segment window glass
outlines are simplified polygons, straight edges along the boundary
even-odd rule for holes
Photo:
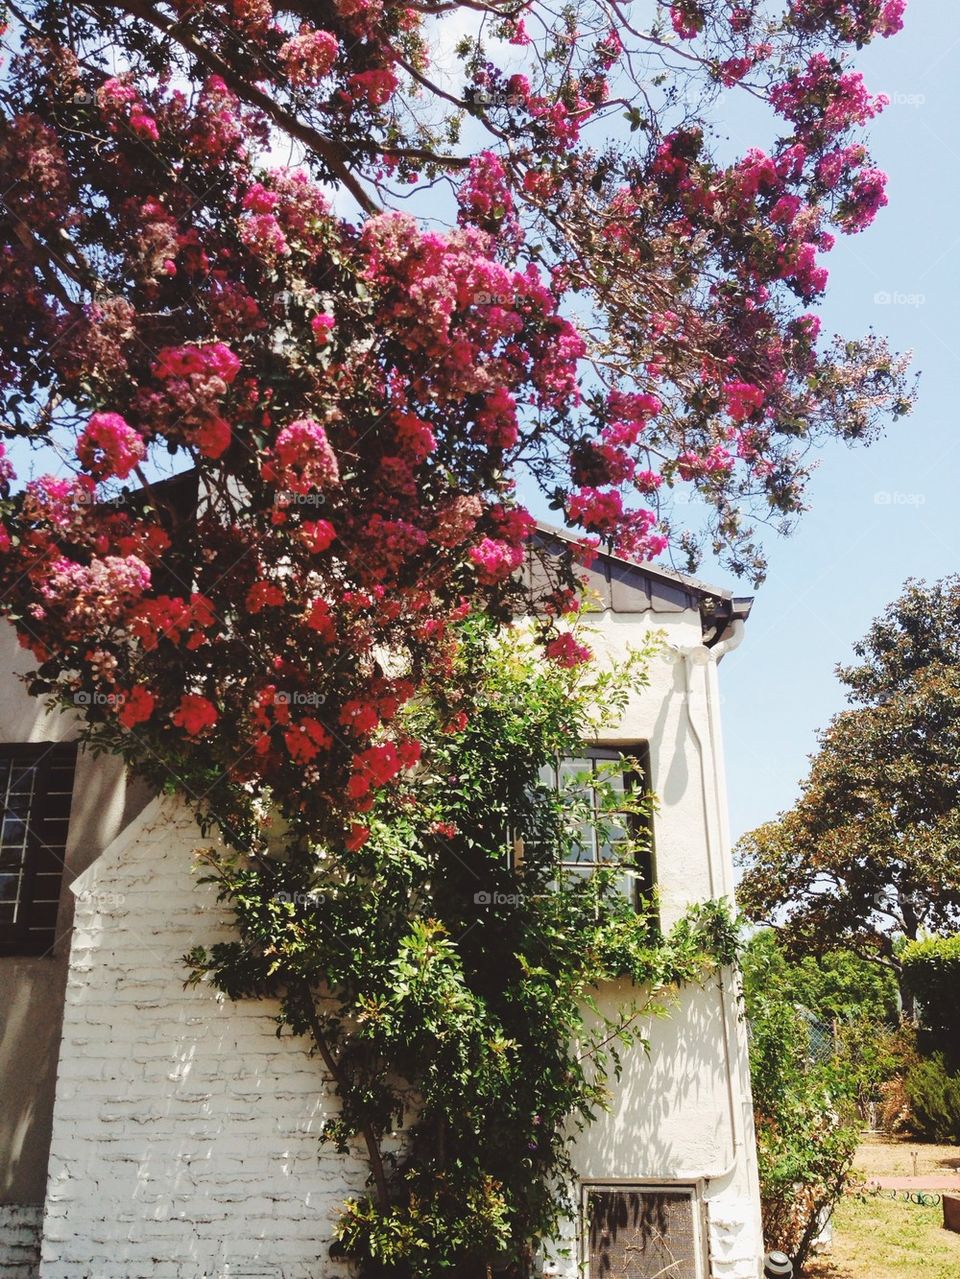
[[[566,873],[584,876],[592,874],[599,865],[619,862],[627,839],[639,837],[644,820],[630,813],[619,814],[603,809],[603,787],[623,795],[648,788],[647,767],[639,774],[633,766],[611,767],[627,755],[645,762],[647,755],[646,748],[641,745],[622,751],[598,748],[585,751],[583,756],[564,758],[542,770],[541,781],[558,788],[578,804],[586,802],[592,812],[591,820],[573,822],[573,843],[562,865]],[[634,860],[618,879],[618,886],[625,896],[638,901],[654,888],[652,830],[647,822],[645,846],[634,853]]]

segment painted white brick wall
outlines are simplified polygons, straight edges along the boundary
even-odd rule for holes
[[[39,1204],[0,1204],[0,1279],[37,1279],[40,1251],[40,1241],[43,1207]]]
[[[328,1257],[331,1225],[345,1196],[363,1190],[367,1167],[358,1158],[341,1156],[320,1140],[320,1131],[336,1105],[318,1060],[309,1056],[303,1041],[276,1037],[269,1003],[224,1001],[207,987],[184,989],[180,956],[190,947],[231,937],[212,886],[198,886],[192,872],[192,850],[204,841],[176,802],[156,802],[77,882],[77,904],[54,1119],[40,1274],[43,1279],[310,1279],[319,1274],[335,1279],[347,1272]]]

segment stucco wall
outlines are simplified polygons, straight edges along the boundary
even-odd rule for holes
[[[161,1279],[239,1276],[290,1279],[343,1274],[328,1257],[330,1225],[343,1198],[364,1185],[365,1165],[322,1146],[318,1134],[334,1104],[318,1062],[294,1039],[277,1039],[264,1003],[226,1004],[206,987],[185,989],[175,959],[192,945],[230,936],[211,888],[198,888],[190,872],[191,852],[201,840],[191,820],[172,801],[158,802],[81,877],[65,1013],[41,1271],[42,1279],[126,1279],[135,1274]],[[581,1139],[575,1157],[582,1177],[702,1179],[709,1212],[712,1279],[757,1279],[760,1248],[743,1037],[731,1000],[716,980],[684,992],[670,1018],[650,1024],[651,1055],[631,1054],[612,1111]],[[651,664],[650,686],[633,697],[612,742],[650,741],[653,786],[662,799],[655,832],[664,922],[668,926],[691,902],[722,894],[730,888],[722,797],[715,783],[719,744],[708,713],[713,669],[700,646],[699,617],[690,611],[655,619],[667,632],[667,647]],[[605,614],[596,646],[613,654],[640,640],[644,617]],[[557,1272],[573,1276],[577,1263],[560,1261]]]
[[[698,1181],[707,1207],[711,1279],[757,1279],[762,1251],[746,1038],[737,1005],[734,974],[727,972],[700,988],[685,989],[668,1017],[642,1024],[651,1052],[628,1054],[608,1112],[578,1138],[574,1159],[582,1180]],[[650,684],[631,698],[618,729],[605,739],[610,742],[650,741],[651,785],[660,802],[654,825],[663,926],[668,928],[691,902],[733,895],[715,656],[702,647],[699,617],[687,612],[655,619],[665,642],[649,668]],[[596,619],[596,650],[614,660],[637,642],[638,617],[608,612]],[[623,1001],[623,991],[610,990],[598,1002],[609,1011]],[[557,1274],[576,1276],[576,1247],[572,1261],[555,1260]]]
[[[22,1241],[31,1228],[36,1234],[44,1195],[62,1011],[74,900],[68,886],[72,879],[92,862],[150,797],[142,786],[129,784],[119,764],[82,754],[78,758],[55,944],[46,956],[0,956],[0,1184],[0,1276],[9,1279],[24,1273],[22,1260],[7,1261],[11,1248],[19,1257]],[[0,632],[0,743],[64,741],[75,735],[76,726],[71,716],[47,713],[41,701],[30,697],[17,675],[35,667],[36,661],[18,645],[12,627],[2,622]]]

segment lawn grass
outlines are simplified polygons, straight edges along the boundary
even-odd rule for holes
[[[809,1263],[805,1271],[809,1279],[958,1279],[960,1275],[960,1235],[943,1230],[942,1206],[925,1207],[870,1195],[861,1198],[849,1194],[838,1207],[834,1217],[834,1239],[829,1252]]]

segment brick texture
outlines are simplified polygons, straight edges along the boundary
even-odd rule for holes
[[[41,1279],[306,1279],[320,1274],[335,1279],[348,1273],[328,1256],[332,1224],[345,1197],[363,1190],[367,1166],[354,1156],[342,1156],[320,1141],[320,1130],[337,1105],[319,1062],[299,1039],[276,1037],[271,1006],[258,1000],[232,1004],[205,986],[184,989],[181,957],[190,947],[231,937],[212,886],[198,886],[192,872],[192,852],[202,841],[194,823],[171,801],[156,802],[77,882],[77,908],[68,982],[42,1245]]]

